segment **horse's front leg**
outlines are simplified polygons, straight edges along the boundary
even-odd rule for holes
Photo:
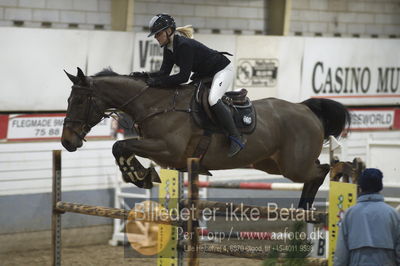
[[[112,151],[123,177],[124,181],[132,183],[141,188],[151,189],[153,186],[152,182],[156,182],[160,183],[161,181],[157,173],[153,167],[147,168],[143,167],[141,163],[136,159],[135,154],[144,157],[150,157],[154,154],[158,154],[166,150],[166,146],[164,142],[160,140],[149,140],[127,139],[129,140],[118,141],[113,145],[113,149]]]

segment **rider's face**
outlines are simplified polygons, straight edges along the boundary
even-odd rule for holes
[[[168,42],[168,33],[169,29],[162,31],[157,33],[156,35],[155,33],[155,38],[156,38],[160,45],[161,46],[166,45]]]

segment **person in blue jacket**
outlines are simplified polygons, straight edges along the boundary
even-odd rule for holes
[[[387,266],[396,265],[400,265],[400,215],[396,210],[384,202],[384,197],[379,192],[383,187],[382,181],[383,175],[381,171],[375,168],[367,168],[362,173],[358,180],[359,196],[357,200],[357,204],[349,208],[346,212],[340,226],[334,258],[334,266],[349,265],[383,265]]]
[[[232,157],[245,147],[243,139],[235,125],[232,117],[226,105],[222,102],[221,98],[230,87],[233,81],[234,71],[233,65],[225,55],[229,53],[216,51],[193,39],[193,28],[188,26],[177,28],[174,19],[170,15],[164,14],[158,14],[151,19],[149,24],[150,32],[149,37],[154,35],[162,48],[163,46],[163,61],[160,70],[152,73],[144,72],[134,72],[130,75],[134,77],[143,77],[147,78],[147,84],[152,87],[163,86],[175,86],[187,82],[192,72],[196,79],[208,77],[213,77],[210,93],[208,101],[221,126],[228,132],[230,141],[230,147],[228,156]],[[174,63],[179,67],[179,73],[170,76]]]

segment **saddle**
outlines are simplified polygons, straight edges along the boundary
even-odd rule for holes
[[[222,98],[222,100],[230,109],[233,119],[238,130],[243,134],[250,134],[256,129],[256,111],[247,95],[247,89],[242,89],[239,91],[232,91],[226,92]],[[220,127],[214,114],[211,110],[208,102],[208,98],[210,91],[210,82],[204,81],[199,81],[194,84],[196,88],[191,103],[192,117],[195,123],[201,128],[212,133],[225,133],[224,129]]]

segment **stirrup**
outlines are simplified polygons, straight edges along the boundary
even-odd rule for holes
[[[245,146],[245,144],[241,137],[229,136],[229,139],[237,144],[242,150]]]
[[[231,141],[230,147],[229,150],[228,157],[232,157],[239,153],[245,146],[244,142],[240,139],[241,137],[238,138],[233,136],[229,136],[229,138]]]

